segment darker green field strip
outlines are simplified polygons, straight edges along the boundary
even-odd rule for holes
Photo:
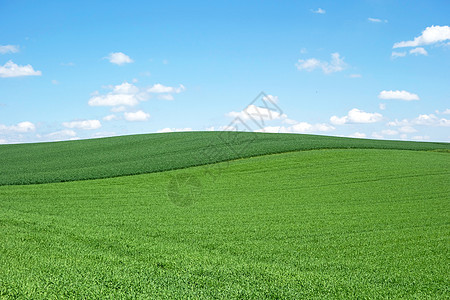
[[[326,149],[383,149],[445,151],[450,150],[450,143],[434,143],[357,139],[310,135],[233,132],[184,132],[178,133],[138,135],[65,142],[7,145],[0,145],[0,185],[17,185],[58,182],[105,178],[150,173],[184,168],[263,155],[303,150]]]
[[[164,172],[104,179],[35,185],[0,186],[0,298],[81,298],[218,299],[389,298],[447,299],[450,292],[450,264],[449,255],[450,233],[450,155],[444,152],[364,149],[338,149],[334,150],[302,151],[255,157],[210,165]],[[174,193],[172,182],[177,179],[194,178],[197,185],[180,186]],[[193,195],[191,205],[179,206],[176,197]]]

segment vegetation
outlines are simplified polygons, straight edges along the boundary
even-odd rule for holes
[[[155,298],[180,299],[223,298],[227,299],[304,298],[391,298],[446,299],[449,294],[449,262],[450,156],[447,152],[367,149],[331,149],[267,155],[204,166],[126,177],[35,185],[0,186],[0,298]],[[193,134],[181,134],[125,137],[134,144],[128,146],[118,138],[68,143],[10,146],[1,148],[10,173],[15,164],[9,160],[15,155],[17,165],[25,166],[26,149],[36,149],[28,158],[31,166],[25,176],[15,177],[14,181],[23,183],[37,180],[33,173],[38,164],[33,159],[46,157],[48,149],[61,147],[52,153],[57,161],[72,168],[66,173],[59,166],[56,173],[50,168],[57,165],[49,160],[41,162],[45,181],[75,179],[91,176],[118,174],[127,170],[124,158],[128,148],[131,166],[135,167],[139,157],[151,157],[153,162],[161,160],[152,171],[208,162],[198,157],[182,160],[183,155],[198,153],[194,146],[205,145],[212,134],[200,133],[196,140]],[[255,145],[246,154],[270,152],[278,142],[290,151],[294,148],[361,147],[378,144],[381,148],[391,145],[415,149],[448,145],[340,139],[312,136],[301,137],[285,135],[286,143],[280,143],[276,135],[260,135],[269,140]],[[75,162],[62,160],[65,154],[81,152],[93,154],[109,167],[79,168]],[[169,150],[168,162],[163,163],[163,149]],[[156,149],[139,150],[139,145],[153,145]],[[179,178],[196,184],[176,185]],[[87,156],[74,155],[78,161],[89,161]],[[117,160],[109,163],[113,150],[117,153]],[[191,202],[177,202],[187,194]],[[166,146],[157,145],[157,139],[166,140]],[[110,174],[118,164],[125,168]],[[190,136],[192,143],[179,143]]]
[[[105,178],[171,170],[254,156],[302,150],[348,148],[422,150],[450,149],[450,143],[434,143],[369,140],[310,135],[231,132],[185,132],[183,133],[154,134],[127,136],[64,142],[9,145],[0,145],[0,185],[60,182],[89,179]]]

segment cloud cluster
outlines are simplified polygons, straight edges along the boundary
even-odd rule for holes
[[[118,85],[106,86],[111,91],[102,95],[97,91],[93,93],[93,96],[89,99],[88,104],[91,106],[107,106],[111,107],[111,111],[115,113],[123,112],[123,116],[118,116],[115,114],[111,114],[103,117],[103,121],[124,120],[132,122],[139,121],[147,121],[151,115],[141,110],[135,111],[128,111],[128,108],[136,106],[140,103],[154,97],[164,100],[174,100],[174,94],[178,94],[185,90],[184,86],[180,84],[178,87],[168,86],[158,83],[155,84],[149,87],[138,87],[132,83],[124,82]]]
[[[395,51],[392,52],[392,58],[403,57],[407,55],[408,53],[416,56],[420,55],[427,56],[428,54],[427,50],[421,46],[429,45],[447,41],[450,40],[450,26],[430,26],[425,29],[420,36],[416,37],[412,40],[408,41],[403,41],[395,43],[393,46],[394,49],[400,48],[413,47],[415,48],[408,51],[399,52]]]
[[[381,114],[377,113],[371,113],[365,112],[356,108],[355,108],[351,110],[350,110],[347,115],[342,117],[334,116],[331,117],[330,120],[331,123],[337,125],[350,124],[354,124],[375,123],[381,121],[383,117]]]
[[[396,119],[395,121],[388,122],[389,127],[390,126],[403,126],[403,128],[410,128],[406,126],[412,126],[416,125],[427,126],[449,127],[450,127],[450,119],[442,118],[440,118],[433,114],[422,114],[417,117],[413,119],[409,120],[408,119],[404,119],[400,121]]]
[[[317,69],[321,69],[325,74],[328,74],[341,71],[345,69],[347,65],[344,61],[344,59],[340,57],[340,54],[336,52],[331,54],[331,58],[330,62],[325,61],[321,61],[315,58],[307,59],[306,60],[300,59],[296,64],[297,70],[304,70],[309,72],[313,71]]]
[[[295,120],[289,119],[287,115],[278,110],[272,109],[267,106],[265,107],[254,105],[256,104],[251,104],[243,110],[239,112],[231,112],[226,114],[226,116],[234,118],[234,121],[230,125],[219,127],[218,130],[225,131],[234,131],[244,129],[256,132],[288,133],[313,133],[326,132],[335,130],[335,127],[325,123],[312,124],[305,122],[299,122]],[[263,105],[266,102],[273,104],[278,102],[278,97],[270,95],[262,97]],[[266,121],[273,121],[284,124],[287,124],[291,126],[281,125],[266,125]],[[253,126],[258,123],[258,127]],[[213,127],[208,130],[214,130]],[[244,125],[239,123],[244,122]]]
[[[21,66],[16,64],[11,60],[7,62],[2,66],[0,64],[0,77],[3,78],[13,77],[28,76],[38,76],[42,75],[42,71],[35,71],[32,66],[28,64],[28,65]]]
[[[175,87],[165,86],[158,83],[149,88],[140,88],[128,82],[121,83],[123,84],[108,87],[112,90],[106,94],[100,96],[98,92],[94,92],[94,96],[89,99],[88,104],[91,106],[111,106],[116,107],[114,111],[116,112],[125,110],[124,106],[137,106],[140,102],[148,100],[151,96],[151,94],[158,94],[157,98],[165,100],[173,100],[173,94],[177,94],[185,90],[184,86]]]

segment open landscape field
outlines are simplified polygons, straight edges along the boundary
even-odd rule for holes
[[[155,134],[66,142],[0,146],[0,291],[0,298],[146,298],[189,299],[218,298],[223,299],[386,298],[449,299],[450,188],[450,145],[446,143],[395,142],[307,135],[201,132],[185,133]]]

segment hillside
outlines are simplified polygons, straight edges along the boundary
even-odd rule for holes
[[[229,299],[388,298],[447,299],[449,292],[449,265],[450,157],[449,153],[379,149],[329,149],[267,155],[211,165],[218,171],[214,177],[208,171],[209,165],[156,173],[105,179],[35,185],[0,186],[0,298],[115,298],[200,299],[223,298]],[[296,138],[323,141],[323,145],[331,146],[332,142],[361,144],[431,147],[440,145],[413,143],[397,144],[392,142],[355,140],[308,136],[282,136],[292,138],[284,147],[313,147],[313,144],[294,144]],[[111,153],[119,139],[7,147],[3,149],[39,149],[42,158],[45,147],[68,147],[61,153],[78,153],[83,146],[100,144]],[[147,140],[169,139],[171,135],[123,137],[150,144]],[[174,135],[172,147],[189,148],[186,144],[182,147],[174,141],[190,135]],[[204,145],[201,138],[189,145]],[[173,185],[179,179],[191,184]],[[202,162],[198,157],[183,163]],[[275,141],[277,136],[262,135]],[[40,157],[36,152],[28,158]],[[193,146],[190,153],[197,153]]]
[[[0,185],[44,183],[104,178],[164,171],[248,157],[301,150],[324,149],[345,149],[349,148],[372,149],[423,150],[445,149],[450,150],[450,143],[434,143],[357,139],[311,135],[258,133],[230,132],[183,132],[181,133],[149,134],[63,142],[7,145],[0,145]]]

